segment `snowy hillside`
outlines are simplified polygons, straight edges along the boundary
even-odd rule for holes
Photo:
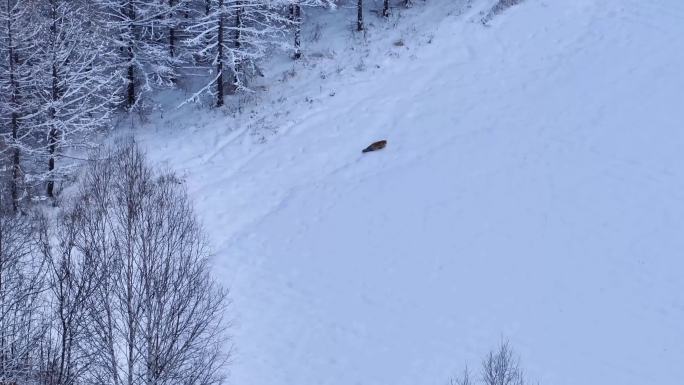
[[[266,69],[268,79],[281,80],[256,96],[260,103],[234,118],[215,111],[210,115],[188,107],[166,113],[136,133],[153,158],[183,175],[215,248],[216,274],[231,289],[234,353],[230,383],[242,385],[443,385],[467,363],[476,370],[481,357],[503,337],[511,340],[532,380],[554,385],[676,385],[684,378],[684,188],[682,93],[684,89],[684,4],[679,0],[527,0],[484,25],[479,21],[493,1],[427,0],[387,24],[369,15],[366,39],[349,33],[349,25],[322,21],[305,32],[305,63],[276,59]],[[361,155],[363,147],[380,138],[389,140],[385,151]]]

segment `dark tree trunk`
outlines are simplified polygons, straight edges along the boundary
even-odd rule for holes
[[[175,56],[176,44],[176,30],[173,18],[175,17],[172,11],[171,11],[175,5],[175,0],[169,0],[168,4],[169,4],[170,11],[168,16],[171,20],[171,25],[169,31],[169,53],[172,58],[176,57]]]
[[[12,147],[13,145],[12,160],[12,174],[10,190],[11,190],[12,208],[15,213],[18,210],[20,169],[20,151],[17,144],[18,138],[18,115],[16,110],[11,112]],[[13,35],[12,17],[8,17],[6,26],[7,30],[8,46],[8,51],[7,51],[9,67],[9,81],[11,89],[11,105],[16,108],[19,98],[17,80],[15,76],[17,58],[15,54]],[[8,13],[12,9],[10,1],[7,0],[7,9]]]
[[[390,10],[389,9],[389,0],[384,0],[383,4],[383,8],[382,15],[384,17],[389,17]]]
[[[136,17],[132,2],[128,2],[128,18],[130,33],[127,51],[128,55],[127,82],[127,93],[126,98],[127,102],[127,106],[129,109],[136,103],[135,83],[135,79],[134,58],[135,58],[133,45],[134,33],[135,28],[134,23]]]
[[[11,126],[12,124],[12,137],[14,144],[12,159],[12,174],[11,189],[12,207],[14,212],[17,212],[18,208],[19,194],[18,195],[19,188],[19,184],[21,172],[20,167],[20,151],[16,143],[18,139],[18,117],[16,113],[12,113]]]
[[[48,133],[48,149],[49,153],[48,166],[48,177],[46,193],[48,197],[53,198],[54,196],[54,182],[55,156],[57,145],[57,130],[53,122]],[[59,78],[55,54],[53,51],[52,66],[51,100],[54,104],[60,98],[59,86]],[[52,2],[52,10],[51,14],[52,20],[52,24],[50,30],[52,36],[53,44],[57,44],[58,35],[57,21],[58,23],[57,6],[54,0]],[[49,108],[49,118],[52,122],[55,119],[56,112],[53,106]]]
[[[55,168],[55,162],[56,140],[56,130],[52,127],[49,134],[49,158],[48,163],[49,179],[47,183],[47,196],[53,199],[54,195],[54,179],[53,172]]]
[[[132,47],[128,47],[129,56],[128,54],[129,62],[127,73],[127,107],[130,109],[134,105],[136,101],[135,88],[135,75],[133,61],[133,51]]]
[[[357,31],[363,31],[364,29],[363,14],[363,0],[358,0],[357,7]]]
[[[169,31],[169,53],[172,58],[175,57],[175,38],[176,40],[175,33],[175,28],[171,27]]]
[[[301,58],[301,7],[298,1],[290,5],[290,16],[291,20],[294,24],[294,45],[295,51],[293,57],[296,60]]]
[[[224,39],[224,31],[223,8],[223,0],[220,0],[218,5],[219,7],[218,14],[217,49],[218,49],[217,56],[217,69],[216,90],[217,94],[216,99],[216,106],[220,107],[224,105],[224,76],[223,72],[224,68],[224,49],[223,45]]]
[[[244,27],[243,22],[244,8],[242,0],[237,0],[236,3],[237,8],[235,16],[234,47],[238,53],[242,45],[242,31]],[[233,72],[233,78],[232,87],[233,91],[237,91],[240,82],[241,76],[241,60],[238,56],[235,61]]]
[[[55,183],[53,174],[55,169],[55,162],[58,138],[58,133],[57,129],[53,126],[50,130],[49,135],[48,149],[49,153],[48,168],[49,173],[48,174],[49,178],[47,184],[47,196],[53,199],[54,195],[54,185]]]

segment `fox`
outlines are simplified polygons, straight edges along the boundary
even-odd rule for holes
[[[375,142],[371,144],[363,150],[362,149],[362,153],[365,153],[380,150],[386,147],[387,141],[385,140],[381,140]]]

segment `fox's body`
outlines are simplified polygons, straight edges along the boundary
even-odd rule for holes
[[[366,148],[361,152],[365,153],[375,151],[385,148],[387,142],[386,140],[382,140],[373,143]]]

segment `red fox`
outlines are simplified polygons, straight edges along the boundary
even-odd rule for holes
[[[365,153],[375,151],[385,148],[387,142],[386,140],[382,140],[373,143],[366,148],[361,152]]]

